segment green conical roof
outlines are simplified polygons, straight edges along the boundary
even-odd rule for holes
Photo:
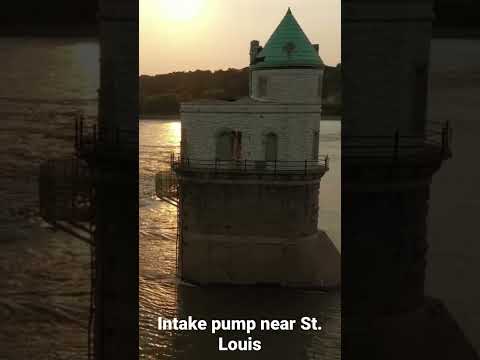
[[[295,67],[322,67],[323,63],[316,50],[307,37],[293,15],[289,7],[285,16],[269,39],[264,47],[257,56],[257,62],[251,67],[256,68]]]

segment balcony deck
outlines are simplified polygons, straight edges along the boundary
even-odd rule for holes
[[[223,176],[242,176],[246,177],[250,176],[263,177],[310,177],[314,178],[323,176],[328,170],[329,166],[329,160],[328,156],[323,156],[316,160],[290,161],[277,160],[273,161],[242,159],[244,160],[208,160],[184,158],[179,156],[172,156],[171,164],[174,171],[179,174],[186,175],[205,174]]]
[[[40,165],[39,184],[40,216],[48,223],[56,228],[93,245],[92,235],[94,226],[93,185],[93,180],[90,171],[84,162],[76,158],[64,159],[49,160]]]
[[[78,116],[75,120],[75,150],[78,157],[88,161],[100,159],[103,156],[119,158],[123,158],[127,157],[134,158],[138,157],[138,132],[133,129],[127,129],[119,127],[111,128],[99,128],[96,124],[90,125],[86,125],[82,116]]]
[[[294,161],[274,161],[252,160],[201,160],[197,159],[183,158],[178,155],[172,154],[170,165],[170,169],[162,171],[156,174],[155,180],[156,194],[160,199],[178,207],[178,183],[179,177],[189,177],[215,179],[233,179],[237,180],[250,179],[285,180],[291,181],[294,180],[318,180],[328,171],[329,159],[327,155],[316,160]]]
[[[433,163],[440,163],[452,156],[452,130],[448,122],[446,123],[430,123],[430,128],[420,135],[401,134],[398,130],[390,135],[360,135],[350,136],[346,134],[342,136],[342,161],[346,161],[350,164],[371,164],[375,163],[382,167],[388,164],[396,164],[396,166],[428,166]]]

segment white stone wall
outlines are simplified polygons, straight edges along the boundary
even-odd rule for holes
[[[112,132],[116,129],[138,132],[138,96],[132,96],[137,93],[131,89],[138,89],[138,70],[138,23],[134,21],[130,22],[106,21],[100,23],[101,53],[100,65],[101,69],[101,81],[98,124]],[[131,7],[120,7],[116,10],[112,5],[104,15],[112,16],[116,15],[134,18],[133,12],[122,14],[121,9],[131,9]]]
[[[254,70],[251,72],[250,85],[251,97],[257,99],[264,99],[282,102],[296,103],[321,102],[321,89],[323,74],[323,69],[265,69],[263,70]],[[266,97],[259,94],[259,78],[264,77],[267,81]]]
[[[185,156],[192,159],[213,160],[216,154],[216,144],[215,135],[225,130],[242,132],[242,159],[255,160],[265,160],[265,152],[264,135],[273,131],[278,137],[278,160],[300,161],[313,159],[314,132],[319,131],[321,114],[321,105],[264,104],[252,105],[231,105],[182,105],[182,132],[186,138],[186,151]]]
[[[237,284],[275,284],[294,287],[310,287],[331,288],[340,285],[340,254],[326,234],[321,231],[313,235],[291,239],[278,237],[244,236],[208,234],[208,235],[185,232],[181,250],[181,266],[182,278],[195,283],[206,284],[224,283]]]
[[[407,2],[399,2],[394,4],[387,3],[383,4],[365,5],[346,4],[343,10],[343,31],[342,39],[344,60],[342,64],[344,83],[349,84],[343,91],[344,106],[342,128],[344,134],[393,134],[397,128],[402,133],[422,133],[424,119],[415,110],[423,100],[416,89],[416,68],[429,64],[429,42],[431,35],[432,2],[427,2],[414,4]]]

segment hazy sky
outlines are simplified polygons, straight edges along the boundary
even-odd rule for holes
[[[340,34],[340,0],[140,0],[140,74],[161,74],[175,71],[202,70],[212,70],[247,67],[249,63],[249,48],[251,40],[258,40],[264,45],[283,17],[290,6],[295,17],[313,44],[318,43],[320,47],[320,55],[326,64],[333,66],[340,62],[340,49],[341,45]]]

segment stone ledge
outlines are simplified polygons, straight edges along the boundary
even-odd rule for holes
[[[238,285],[275,285],[287,287],[325,289],[337,288],[340,284],[341,278],[340,254],[326,233],[320,230],[315,234],[301,238],[292,239],[279,237],[275,238],[210,235],[185,232],[181,256],[182,279],[186,281],[201,285],[225,284]]]

